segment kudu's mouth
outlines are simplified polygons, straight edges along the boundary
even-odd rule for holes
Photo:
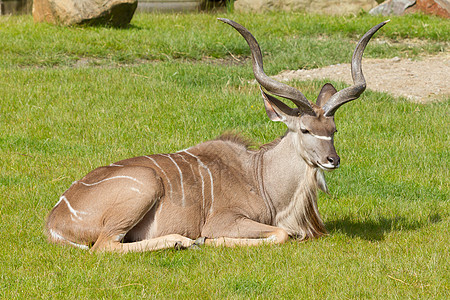
[[[339,162],[335,165],[331,163],[324,164],[318,163],[320,162],[316,162],[317,166],[323,170],[330,171],[334,170],[335,169],[339,168],[340,164]]]

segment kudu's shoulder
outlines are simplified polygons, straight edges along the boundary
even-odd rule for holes
[[[197,145],[186,150],[190,153],[200,158],[206,164],[219,166],[223,167],[228,166],[235,168],[240,167],[245,168],[251,161],[255,151],[251,149],[252,145],[248,140],[238,135],[230,134],[225,134],[216,139],[204,142]]]

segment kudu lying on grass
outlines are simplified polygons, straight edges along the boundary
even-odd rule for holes
[[[317,207],[317,188],[327,191],[323,170],[333,170],[339,166],[340,161],[333,144],[333,136],[336,131],[334,116],[337,109],[345,103],[358,98],[366,87],[361,67],[363,51],[373,34],[387,22],[380,23],[368,31],[358,43],[352,58],[352,73],[354,85],[338,92],[330,83],[324,85],[315,104],[308,101],[302,93],[294,88],[273,80],[264,73],[261,51],[257,42],[248,30],[231,20],[219,19],[233,27],[245,38],[251,49],[254,75],[259,83],[267,114],[271,120],[284,122],[289,128],[283,137],[263,146],[258,150],[251,150],[239,138],[229,135],[175,153],[144,156],[124,160],[94,170],[72,185],[62,196],[48,216],[47,228],[50,241],[98,251],[146,251],[172,247],[189,247],[196,243],[231,246],[240,245],[258,245],[262,243],[283,243],[291,236],[303,239],[318,237],[326,232]],[[297,108],[291,108],[268,93],[288,99],[295,104]]]

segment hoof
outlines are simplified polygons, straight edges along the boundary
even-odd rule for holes
[[[185,245],[184,247],[181,241],[177,241],[176,243],[175,241],[174,249],[177,250],[182,250],[186,249]]]
[[[193,244],[187,248],[190,250],[201,250],[201,249],[197,244]]]
[[[204,245],[206,240],[206,237],[200,237],[196,239],[194,243],[196,245],[201,246],[199,245]]]
[[[193,244],[188,248],[194,250],[199,250],[201,249],[200,246],[205,244],[206,237],[201,237],[197,239],[196,239]]]

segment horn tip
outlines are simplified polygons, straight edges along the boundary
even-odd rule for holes
[[[230,20],[226,18],[218,18],[216,19],[225,23],[230,23],[231,20]]]

